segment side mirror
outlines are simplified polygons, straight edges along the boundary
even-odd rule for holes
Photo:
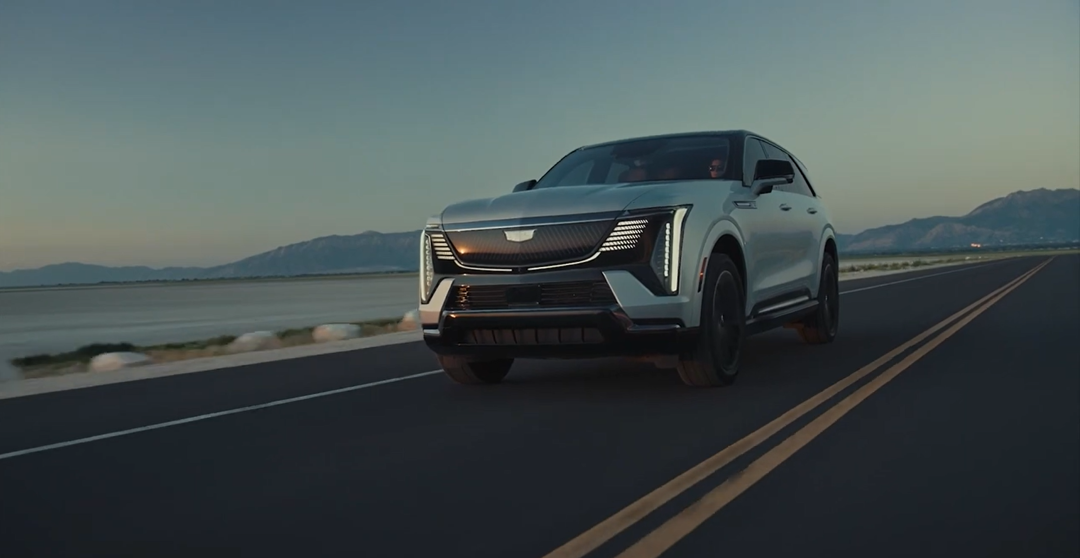
[[[530,190],[537,182],[537,180],[533,179],[518,184],[513,187],[513,192],[518,192]]]
[[[757,161],[754,177],[751,187],[752,194],[756,195],[765,194],[771,192],[775,186],[793,183],[795,171],[790,161],[773,159],[763,159]]]

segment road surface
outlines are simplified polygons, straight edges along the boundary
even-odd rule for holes
[[[729,389],[684,388],[673,372],[619,360],[518,363],[502,386],[457,386],[436,372],[435,360],[421,345],[411,344],[17,398],[0,401],[0,556],[417,556],[464,557],[917,556],[1077,556],[1080,551],[1080,298],[1080,256],[1016,259],[843,283],[840,337],[831,346],[807,347],[786,329],[751,338],[743,376]]]

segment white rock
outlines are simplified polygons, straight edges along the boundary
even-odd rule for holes
[[[347,324],[326,324],[318,326],[312,330],[312,337],[315,342],[327,342],[344,340],[357,338],[361,336],[362,330],[359,325],[345,323]]]
[[[242,352],[262,350],[280,347],[280,342],[275,333],[268,331],[257,331],[243,334],[238,337],[229,345],[228,350],[235,352]]]
[[[128,352],[114,352],[101,354],[92,358],[90,362],[90,370],[97,372],[116,370],[133,366],[138,366],[151,363],[151,359],[146,355],[140,353]]]
[[[414,330],[418,327],[419,319],[419,314],[418,310],[412,310],[406,313],[398,325],[398,329],[403,331]]]

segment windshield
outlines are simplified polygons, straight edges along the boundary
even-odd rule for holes
[[[563,158],[539,180],[534,189],[556,187],[612,184],[634,182],[677,180],[740,179],[732,176],[737,172],[736,165],[731,164],[730,138],[720,135],[702,135],[625,141],[576,151]]]

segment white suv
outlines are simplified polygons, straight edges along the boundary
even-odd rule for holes
[[[774,142],[745,130],[662,135],[609,142],[580,148],[566,155],[538,180],[524,181],[504,196],[456,203],[428,221],[420,242],[419,314],[424,340],[451,379],[463,383],[495,383],[505,378],[515,358],[569,358],[630,356],[649,358],[662,367],[676,367],[684,383],[699,387],[731,384],[738,373],[745,336],[784,326],[795,328],[807,343],[829,343],[836,336],[839,314],[838,261],[834,227],[800,160]]]

